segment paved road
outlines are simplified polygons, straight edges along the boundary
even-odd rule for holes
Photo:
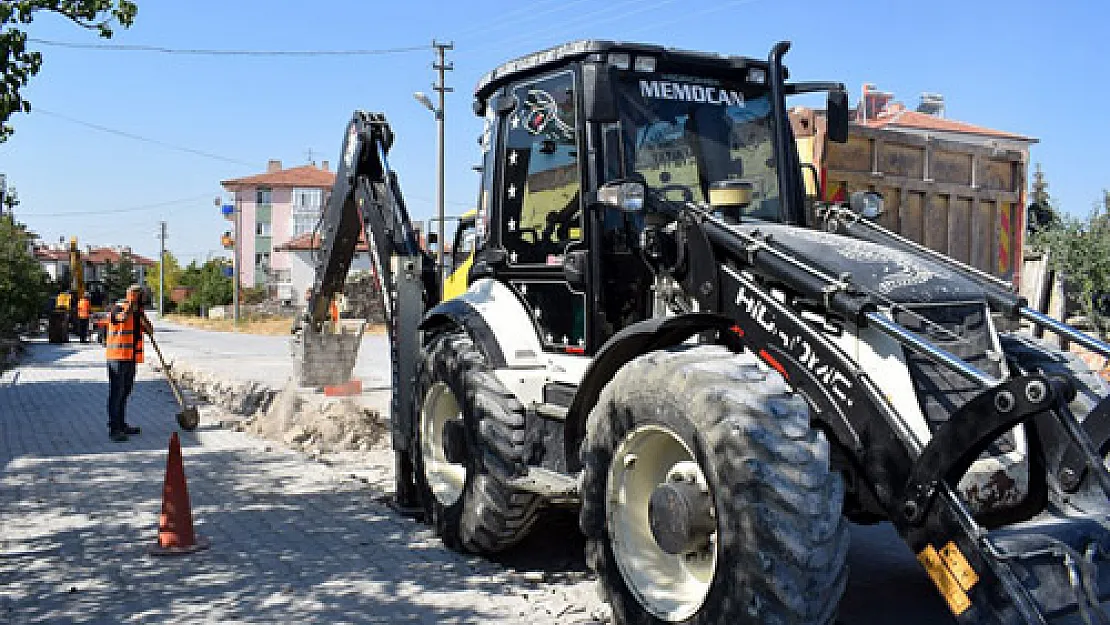
[[[572,623],[585,621],[598,608],[581,555],[582,540],[570,519],[555,519],[522,549],[491,562],[447,552],[426,529],[392,512],[381,501],[381,484],[388,484],[388,454],[376,454],[346,465],[328,466],[240,433],[210,427],[215,418],[207,411],[200,430],[182,435],[194,513],[200,532],[212,538],[212,550],[185,559],[161,560],[144,557],[145,548],[155,540],[166,445],[176,408],[166,386],[147,368],[140,373],[128,420],[144,428],[143,434],[126,445],[107,442],[104,409],[107,390],[101,350],[91,346],[35,344],[25,364],[0,379],[0,623],[51,622],[357,622]],[[953,622],[910,553],[887,526],[853,527],[849,588],[840,608],[842,625],[929,625]],[[238,375],[278,371],[271,359],[284,351],[282,338],[218,334],[189,329],[163,328],[159,335],[169,349],[207,353],[209,363]]]
[[[202,425],[196,432],[183,434],[184,460],[197,530],[211,539],[212,549],[189,557],[157,560],[144,554],[156,537],[167,445],[176,409],[164,383],[145,367],[137,380],[127,419],[144,431],[127,444],[112,443],[107,439],[105,409],[107,387],[102,350],[90,345],[51,345],[33,344],[27,361],[0,381],[0,623],[337,623],[559,623],[585,621],[586,574],[541,582],[542,571],[515,572],[502,565],[449,552],[422,526],[400,516],[378,500],[380,495],[345,473],[243,434]]]

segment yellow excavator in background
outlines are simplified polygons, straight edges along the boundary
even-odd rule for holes
[[[100,281],[96,280],[85,282],[84,263],[76,236],[70,238],[69,245],[70,289],[57,294],[54,308],[49,316],[47,332],[49,343],[68,343],[70,332],[75,331],[77,320],[77,303],[87,293],[91,306],[90,328],[96,328],[98,336],[102,335],[100,319],[104,314],[107,301],[105,285]]]

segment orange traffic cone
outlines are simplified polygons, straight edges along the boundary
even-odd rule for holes
[[[158,543],[150,552],[155,555],[178,555],[192,553],[206,548],[210,545],[207,540],[196,535],[193,526],[188,493],[183,467],[181,449],[178,436],[176,432],[171,435],[163,493],[162,507],[159,524]]]

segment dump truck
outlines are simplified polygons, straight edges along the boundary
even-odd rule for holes
[[[1028,175],[1028,147],[1035,139],[930,116],[895,105],[890,113],[871,113],[869,118],[858,117],[850,123],[847,143],[830,142],[822,112],[800,106],[791,111],[791,121],[802,163],[813,167],[806,179],[808,193],[816,194],[819,185],[825,202],[844,201],[855,191],[873,191],[884,199],[884,212],[876,219],[886,228],[920,244],[1017,285],[1023,261],[1026,180]],[[921,128],[883,123],[906,116],[906,124],[918,123]]]
[[[763,59],[587,39],[511,60],[486,74],[475,88],[474,112],[485,120],[475,248],[462,295],[441,299],[442,272],[420,244],[388,155],[396,137],[384,114],[356,110],[345,131],[337,179],[322,218],[322,242],[314,287],[297,332],[299,355],[309,368],[349,362],[327,350],[357,348],[357,340],[327,334],[327,306],[341,287],[361,232],[367,232],[386,304],[393,374],[391,430],[397,504],[423,518],[450,548],[487,555],[518,545],[549,508],[574,507],[587,540],[587,558],[617,623],[749,623],[832,624],[846,583],[847,523],[890,522],[917,558],[959,623],[1106,623],[1110,588],[1110,474],[1103,463],[1110,439],[1110,402],[1105,385],[1081,364],[1027,336],[1009,332],[994,318],[1021,319],[1110,355],[1110,346],[1029,308],[1006,280],[883,227],[883,199],[861,190],[835,202],[810,201],[786,102],[795,94],[826,93],[828,141],[849,142],[847,93],[841,83],[788,81],[783,41]]]

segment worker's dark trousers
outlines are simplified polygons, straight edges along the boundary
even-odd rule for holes
[[[78,335],[82,344],[87,342],[89,326],[89,318],[77,319],[77,325]]]
[[[136,363],[132,361],[109,360],[107,364],[110,384],[109,395],[107,407],[108,413],[108,424],[109,432],[123,431],[125,427],[125,413],[127,400],[132,390],[134,380],[136,373]]]

